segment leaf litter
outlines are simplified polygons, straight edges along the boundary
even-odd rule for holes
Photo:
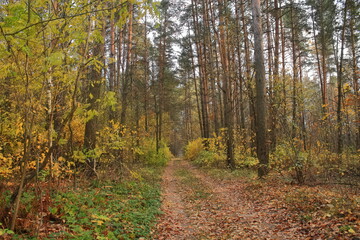
[[[271,180],[262,181],[246,178],[221,178],[212,176],[204,171],[193,166],[187,161],[180,159],[173,159],[165,170],[163,177],[162,212],[164,213],[159,220],[153,238],[161,240],[166,239],[260,239],[348,239],[359,240],[360,213],[356,195],[347,194],[347,198],[342,197],[343,193],[339,193],[323,187],[314,187],[285,184],[277,180]]]

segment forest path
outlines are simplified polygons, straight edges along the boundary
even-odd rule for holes
[[[304,239],[297,226],[280,220],[279,216],[287,214],[285,210],[280,207],[275,209],[273,205],[268,205],[250,198],[244,192],[256,191],[256,187],[249,190],[248,188],[252,186],[242,180],[217,180],[209,176],[186,161],[181,159],[173,159],[169,164],[166,169],[163,176],[163,201],[162,210],[164,213],[157,225],[155,239],[269,239]]]

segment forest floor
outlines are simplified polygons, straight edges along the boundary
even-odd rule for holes
[[[173,159],[168,165],[164,172],[162,186],[163,190],[162,199],[162,208],[163,214],[156,227],[155,239],[289,239],[359,239],[360,224],[359,197],[359,189],[339,188],[329,188],[325,186],[300,186],[275,180],[262,181],[246,176],[229,177],[194,167],[187,161],[180,159]]]

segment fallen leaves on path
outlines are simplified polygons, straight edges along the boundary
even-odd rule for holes
[[[296,239],[357,239],[359,228],[359,208],[352,209],[351,214],[347,213],[341,218],[334,216],[335,211],[323,212],[330,207],[338,208],[334,202],[328,206],[323,206],[325,199],[331,199],[331,193],[319,189],[288,185],[280,185],[273,182],[260,182],[247,179],[221,179],[212,177],[183,160],[175,159],[169,165],[165,171],[163,178],[163,203],[162,208],[163,214],[157,225],[155,239]]]

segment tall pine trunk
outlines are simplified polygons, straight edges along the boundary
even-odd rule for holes
[[[253,29],[254,31],[254,59],[256,86],[256,126],[257,124],[256,133],[256,138],[257,154],[260,164],[258,171],[258,176],[261,177],[265,176],[268,172],[268,166],[269,158],[267,146],[267,139],[266,108],[266,96],[265,85],[266,87],[265,71],[263,49],[262,24],[261,17],[260,0],[252,0]]]

